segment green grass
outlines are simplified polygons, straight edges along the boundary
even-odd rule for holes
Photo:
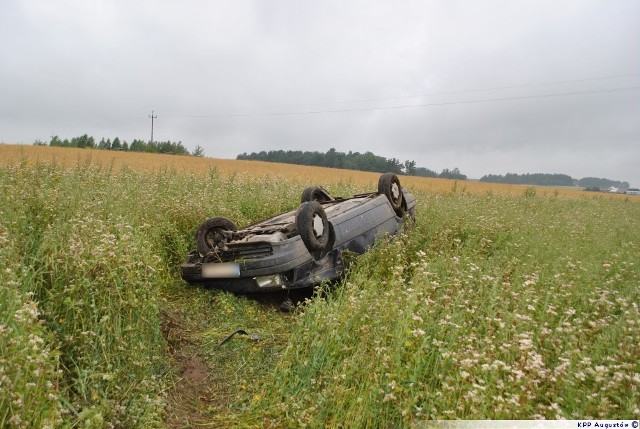
[[[638,289],[640,281],[638,220],[640,208],[636,203],[589,200],[563,200],[554,198],[479,196],[452,193],[448,195],[421,195],[416,227],[397,239],[383,241],[360,260],[342,286],[329,296],[306,307],[292,335],[292,341],[277,368],[274,381],[264,385],[264,411],[278,424],[332,426],[347,421],[357,427],[404,426],[426,419],[632,418],[638,415],[640,372]]]
[[[409,426],[422,420],[438,418],[633,418],[640,414],[639,313],[640,204],[628,201],[547,197],[529,193],[523,196],[471,195],[453,188],[448,194],[420,194],[416,225],[397,238],[380,240],[370,252],[356,260],[342,284],[318,290],[318,296],[288,315],[277,311],[278,298],[240,297],[227,293],[188,286],[179,277],[179,264],[194,244],[194,231],[207,216],[227,216],[242,226],[296,207],[305,184],[274,177],[221,176],[213,169],[207,176],[179,175],[166,169],[144,174],[79,162],[74,168],[24,163],[0,168],[0,427],[242,427],[283,426]],[[328,189],[339,196],[365,191],[350,183],[336,183]],[[220,341],[238,328],[261,337],[259,342],[240,336],[221,347]],[[205,376],[188,378],[185,367],[196,365]]]
[[[203,329],[203,341],[212,340],[211,325],[220,324],[220,333],[249,325],[225,317],[224,310],[231,301],[241,314],[248,314],[239,303],[244,302],[226,294],[204,293],[188,287],[179,279],[178,265],[193,245],[193,233],[202,220],[214,214],[232,217],[242,225],[296,206],[295,199],[287,184],[276,179],[259,181],[245,177],[220,178],[212,171],[210,177],[178,176],[166,170],[143,176],[128,170],[117,172],[88,163],[66,170],[52,164],[22,164],[0,169],[0,255],[2,306],[0,310],[0,327],[4,334],[1,341],[0,425],[33,426],[66,424],[94,427],[112,424],[118,427],[147,427],[162,424],[167,394],[176,377],[161,329],[164,314],[179,304],[187,319],[185,329]],[[189,320],[198,317],[212,322],[207,331]],[[35,375],[31,369],[41,364],[44,377]]]

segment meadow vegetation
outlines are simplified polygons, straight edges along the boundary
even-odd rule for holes
[[[383,241],[359,260],[341,287],[302,309],[291,341],[276,370],[275,380],[264,387],[264,407],[278,425],[290,421],[314,427],[348,421],[359,427],[376,427],[384,423],[402,427],[426,419],[536,419],[633,418],[639,413],[640,364],[638,290],[640,279],[637,218],[640,213],[638,204],[532,197],[478,196],[451,192],[443,195],[421,195],[416,227],[401,237]]]
[[[417,222],[398,237],[381,239],[368,254],[356,259],[339,285],[325,285],[288,315],[277,311],[280,297],[246,297],[185,285],[177,267],[194,244],[193,233],[201,221],[212,215],[227,216],[241,226],[296,207],[303,187],[318,182],[338,196],[371,190],[374,180],[275,175],[210,168],[194,172],[171,169],[159,162],[143,170],[83,158],[70,163],[23,158],[0,166],[0,427],[112,427],[337,426],[347,421],[356,426],[405,426],[433,418],[633,418],[640,413],[639,315],[640,253],[640,205],[636,199],[571,198],[529,187],[516,195],[466,189],[466,182],[450,182],[445,190],[413,189],[418,199]],[[260,342],[241,336],[220,347],[220,340],[238,328],[260,336]]]
[[[49,162],[60,166],[69,167],[90,163],[107,166],[115,173],[127,168],[137,172],[154,173],[161,169],[172,173],[183,174],[195,174],[199,176],[207,176],[212,169],[223,176],[248,173],[254,176],[279,176],[298,183],[347,183],[371,189],[377,184],[379,173],[332,168],[285,164],[274,162],[262,162],[247,160],[235,160],[141,153],[60,147],[14,145],[0,144],[0,165],[15,164],[27,159],[33,162]],[[617,194],[608,194],[585,192],[581,188],[520,185],[474,181],[459,181],[441,178],[410,176],[402,176],[402,183],[413,190],[438,193],[447,192],[454,187],[458,190],[474,194],[490,192],[495,194],[520,195],[533,190],[542,196],[582,197],[640,201],[640,197]]]

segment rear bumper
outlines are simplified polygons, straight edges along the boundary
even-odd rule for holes
[[[197,252],[190,254],[186,262],[181,265],[183,279],[191,283],[197,283],[207,286],[225,290],[236,293],[246,293],[267,292],[276,290],[304,288],[316,285],[326,280],[333,280],[341,276],[344,270],[344,265],[340,249],[334,249],[318,262],[304,248],[304,255],[293,260],[285,261],[274,259],[267,261],[261,259],[240,264],[240,275],[236,278],[211,278],[203,277],[203,268],[206,264],[202,263]]]

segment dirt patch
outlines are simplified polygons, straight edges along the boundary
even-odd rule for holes
[[[208,411],[213,399],[207,383],[209,368],[197,357],[173,356],[180,371],[179,377],[174,384],[168,393],[167,398],[168,405],[165,422],[168,428],[190,428],[205,423],[208,419],[209,415]]]
[[[184,328],[184,320],[181,314],[177,312],[166,310],[161,311],[161,331],[169,347],[169,350],[172,355],[186,344],[192,344],[192,341],[190,341]]]
[[[167,395],[167,409],[165,423],[169,428],[188,428],[204,424],[210,417],[210,412],[214,399],[212,394],[210,377],[211,369],[194,350],[194,343],[189,337],[188,333],[184,328],[184,321],[180,314],[175,312],[163,311],[162,333],[167,341],[169,354],[177,376]]]
[[[170,302],[162,313],[161,331],[167,343],[167,356],[173,368],[173,383],[167,391],[165,421],[166,428],[190,428],[263,427],[261,412],[252,411],[250,406],[260,395],[259,382],[274,369],[279,354],[285,348],[292,319],[290,315],[278,311],[282,303],[288,300],[292,306],[303,305],[304,300],[312,297],[312,290],[306,291],[243,297],[234,297],[213,291],[204,295],[194,292],[186,296],[172,296]],[[232,332],[244,329],[247,335],[237,334],[225,343],[221,344]]]

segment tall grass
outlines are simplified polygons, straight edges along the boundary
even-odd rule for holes
[[[640,279],[638,259],[640,206],[634,202],[550,197],[539,191],[515,196],[469,193],[461,183],[440,193],[418,191],[418,222],[401,237],[380,240],[370,252],[355,261],[342,285],[322,290],[322,298],[310,301],[293,316],[278,313],[271,304],[186,285],[180,280],[178,266],[192,246],[194,229],[208,216],[227,216],[241,226],[297,207],[301,190],[314,179],[240,173],[223,174],[216,168],[195,174],[160,165],[142,172],[118,165],[79,159],[71,165],[23,160],[0,168],[0,427],[160,427],[170,417],[177,425],[258,426],[403,426],[431,418],[613,418],[637,416],[640,397],[638,286]],[[181,355],[206,363],[208,392],[183,409],[170,392],[180,375],[175,372],[174,357]],[[372,185],[337,177],[323,182],[334,194],[345,196],[370,189]],[[221,347],[219,341],[238,327],[262,336],[262,342],[235,340]],[[175,322],[181,324],[174,332],[160,329]]]
[[[277,178],[259,181],[248,177],[219,178],[214,170],[208,177],[185,176],[161,169],[154,173],[141,174],[125,168],[119,171],[89,162],[66,168],[50,163],[32,163],[26,161],[0,169],[0,295],[0,329],[3,334],[0,341],[0,426],[33,427],[69,423],[86,427],[147,427],[161,424],[165,405],[164,393],[172,379],[166,345],[161,333],[161,309],[167,306],[166,299],[184,286],[179,279],[178,266],[193,243],[193,231],[204,218],[215,214],[233,217],[240,225],[292,208],[296,203],[287,185]],[[255,198],[268,193],[272,198]]]
[[[356,427],[403,426],[430,419],[632,418],[638,415],[640,399],[639,288],[640,206],[631,203],[540,198],[530,194],[520,198],[452,193],[448,195],[421,195],[416,227],[397,239],[383,240],[358,262],[342,286],[322,299],[315,300],[303,310],[272,381],[263,386],[263,408],[276,425],[338,426],[346,422]]]
[[[62,409],[59,402],[59,383],[60,377],[58,356],[51,346],[52,337],[39,322],[40,311],[31,291],[25,290],[22,284],[28,282],[28,274],[16,254],[17,250],[15,238],[11,235],[4,223],[0,220],[0,427],[53,427],[61,422]]]

